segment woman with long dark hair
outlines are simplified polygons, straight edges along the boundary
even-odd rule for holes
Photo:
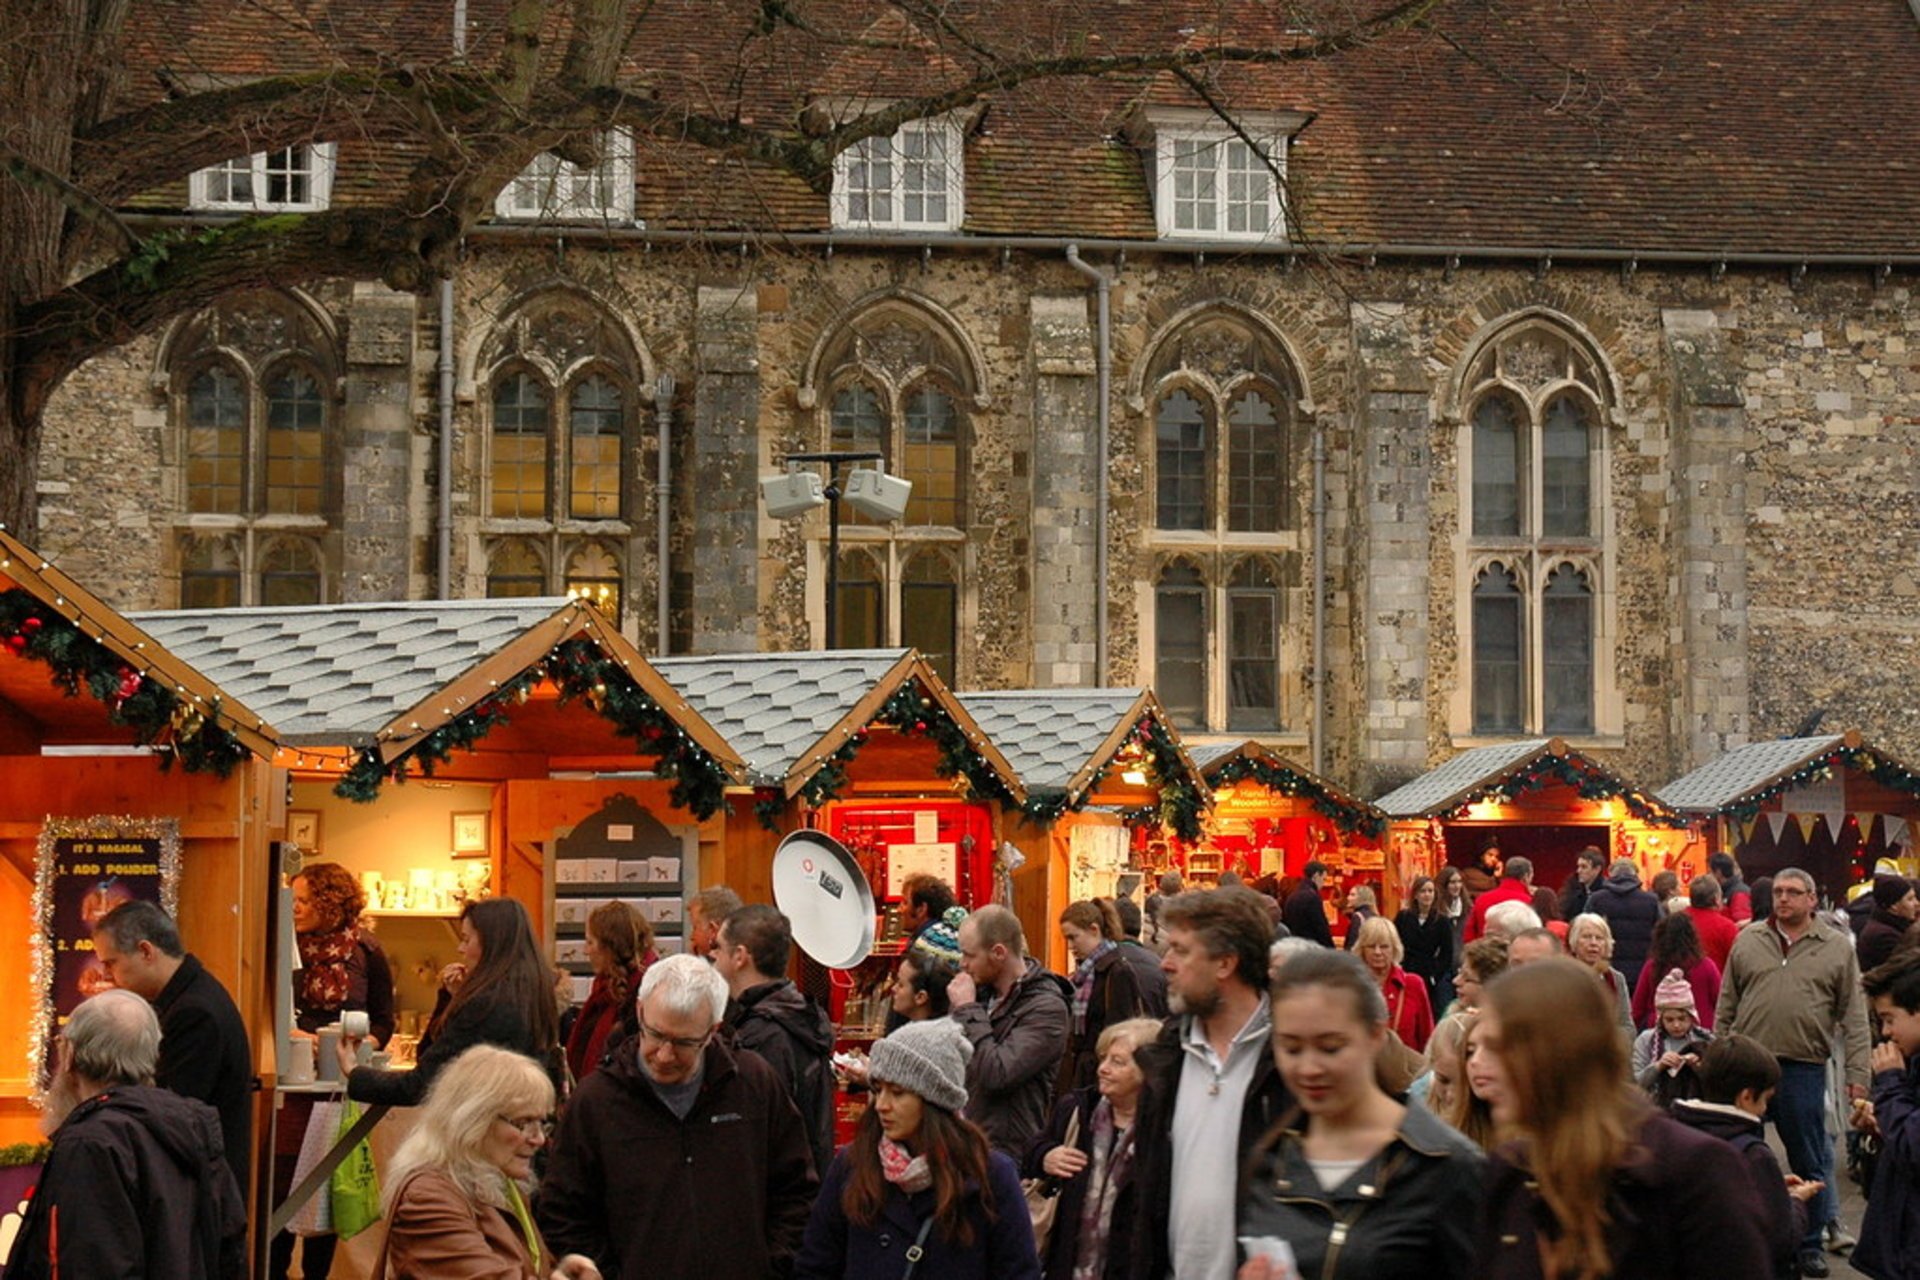
[[[474,1044],[492,1044],[527,1056],[544,1065],[556,1083],[563,1078],[563,1060],[558,1047],[558,1011],[549,968],[536,945],[526,910],[512,898],[493,898],[467,904],[459,918],[461,960],[443,970],[440,996],[420,1044],[415,1070],[395,1071],[353,1066],[357,1042],[343,1037],[339,1051],[343,1069],[349,1068],[348,1096],[354,1100],[379,1105],[417,1106],[438,1071]]]
[[[1679,912],[1664,915],[1655,925],[1648,956],[1632,996],[1632,1017],[1636,1032],[1651,1028],[1658,1018],[1655,1003],[1655,991],[1673,970],[1679,970],[1692,989],[1699,1025],[1710,1033],[1722,985],[1721,968],[1704,955],[1697,928],[1687,913]]]
[[[947,1018],[906,1024],[875,1045],[867,1070],[875,1101],[860,1122],[853,1141],[834,1158],[819,1190],[794,1272],[795,1280],[892,1280],[903,1273],[909,1248],[920,1251],[919,1276],[987,1280],[1041,1280],[1028,1209],[1012,1158],[990,1149],[983,1131],[959,1114],[967,1103],[966,1066],[973,1049],[960,1027]]]
[[[586,949],[595,973],[587,999],[580,1009],[566,1042],[567,1063],[575,1081],[583,1079],[598,1066],[616,1028],[630,1037],[638,1033],[636,994],[646,969],[658,958],[654,951],[652,926],[631,904],[622,900],[611,900],[593,909],[586,923]]]
[[[1516,1141],[1497,1147],[1480,1222],[1476,1276],[1488,1280],[1714,1280],[1770,1274],[1769,1256],[1761,1225],[1764,1211],[1733,1145],[1685,1127],[1652,1107],[1627,1078],[1625,1050],[1606,993],[1585,967],[1561,957],[1511,970],[1489,984],[1475,1039],[1477,1055],[1489,1077],[1494,1117]]]
[[[1407,904],[1395,917],[1394,923],[1404,950],[1403,966],[1409,973],[1416,974],[1426,983],[1432,1006],[1436,1011],[1445,1009],[1453,997],[1451,978],[1457,964],[1457,950],[1452,922],[1441,907],[1437,880],[1423,875],[1415,877],[1407,896]]]
[[[1146,1004],[1138,979],[1118,946],[1125,936],[1117,910],[1110,899],[1093,899],[1071,903],[1058,918],[1067,949],[1078,963],[1072,975],[1071,1034],[1068,1051],[1062,1062],[1057,1092],[1061,1094],[1092,1086],[1098,1061],[1096,1045],[1104,1029],[1146,1014]]]

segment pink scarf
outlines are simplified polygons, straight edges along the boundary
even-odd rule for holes
[[[898,1186],[906,1193],[911,1194],[926,1190],[931,1186],[931,1171],[924,1154],[910,1157],[905,1149],[882,1135],[878,1144],[878,1153],[884,1178],[889,1182]]]

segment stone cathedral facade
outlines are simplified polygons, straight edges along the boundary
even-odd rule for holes
[[[1317,727],[1327,772],[1372,795],[1466,746],[1508,737],[1558,735],[1655,784],[1742,742],[1821,724],[1920,749],[1920,497],[1920,310],[1914,296],[1920,225],[1873,147],[1837,154],[1785,215],[1744,217],[1735,178],[1665,153],[1635,190],[1581,188],[1587,161],[1550,152],[1568,126],[1515,110],[1494,141],[1457,174],[1420,167],[1447,150],[1435,124],[1393,153],[1397,176],[1367,177],[1387,135],[1448,105],[1444,86],[1371,115],[1326,89],[1365,67],[1245,100],[1253,131],[1286,157],[1293,195],[1244,165],[1244,146],[1158,83],[1114,89],[1088,135],[1046,151],[1047,126],[1010,108],[903,133],[844,162],[832,194],[773,228],[701,229],[651,198],[646,158],[612,149],[615,226],[556,216],[535,175],[465,247],[444,329],[439,301],[345,280],[238,296],[98,360],[64,386],[49,414],[40,540],[64,567],[124,609],[571,593],[599,600],[650,653],[913,644],[963,688],[1152,684],[1192,738],[1261,738],[1305,760]],[[903,521],[843,523],[837,637],[826,634],[826,518],[770,519],[757,488],[789,452],[872,449],[916,488]],[[1920,18],[1894,2],[1868,6],[1889,77],[1920,70]],[[1741,45],[1746,85],[1765,82],[1784,55]],[[1630,123],[1700,111],[1692,100],[1635,104]],[[1096,284],[1069,259],[1068,246],[1110,281],[1104,349]],[[1774,140],[1804,180],[1820,142]],[[1519,190],[1472,188],[1497,169]]]

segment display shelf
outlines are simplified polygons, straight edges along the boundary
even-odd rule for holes
[[[375,918],[399,918],[455,920],[461,915],[460,909],[440,910],[406,909],[368,909],[362,914]]]

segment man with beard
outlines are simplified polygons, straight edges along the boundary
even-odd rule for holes
[[[1292,1103],[1269,1048],[1268,950],[1273,934],[1269,912],[1258,894],[1244,888],[1182,894],[1162,905],[1168,948],[1163,962],[1173,1014],[1154,1044],[1141,1046],[1134,1056],[1146,1081],[1139,1113],[1135,1154],[1136,1228],[1132,1275],[1139,1280],[1231,1280],[1236,1268],[1235,1213],[1243,1195],[1225,1193],[1237,1185],[1253,1144]]]
[[[245,1274],[246,1215],[224,1157],[218,1114],[204,1103],[151,1086],[161,1038],[158,1016],[144,999],[126,990],[108,990],[79,1004],[58,1041],[56,1076],[50,1087],[42,1126],[52,1139],[52,1149],[13,1246],[5,1280],[124,1276],[237,1278]]]

